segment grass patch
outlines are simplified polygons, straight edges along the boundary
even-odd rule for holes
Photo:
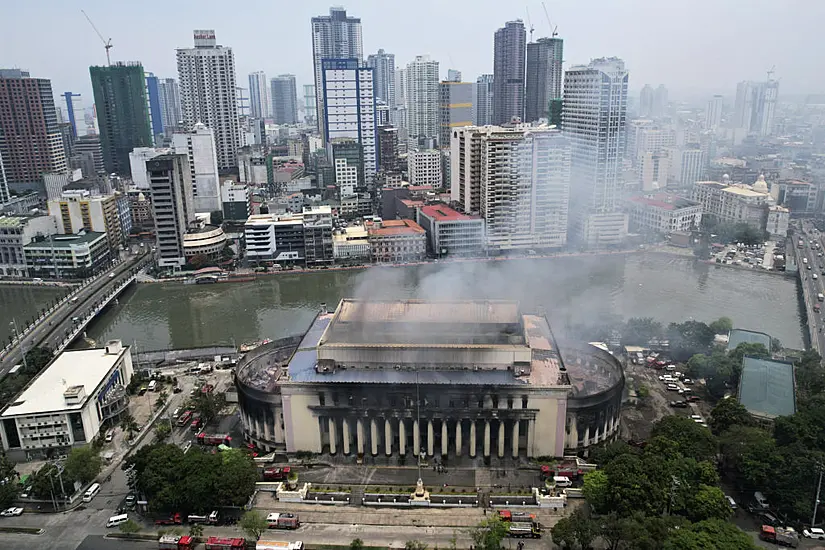
[[[106,535],[105,534],[105,538],[111,538],[131,540],[142,540],[157,541],[159,537],[156,533],[131,533],[113,532]]]
[[[12,533],[29,534],[36,535],[40,534],[44,531],[40,528],[24,527],[0,526],[0,532],[5,533]]]

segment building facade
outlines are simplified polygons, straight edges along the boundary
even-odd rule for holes
[[[190,178],[193,183],[193,196],[195,212],[209,212],[221,210],[220,189],[216,142],[213,130],[200,123],[196,123],[191,131],[173,134],[173,147],[175,154],[187,154],[190,173]]]
[[[374,69],[374,76],[375,98],[381,100],[388,106],[392,108],[396,105],[395,82],[395,58],[394,54],[386,53],[383,49],[379,49],[377,53],[369,55],[367,59],[367,66]]]
[[[722,119],[723,101],[723,96],[716,94],[709,100],[705,115],[705,129],[710,130],[714,132],[720,128]]]
[[[273,214],[250,215],[244,226],[244,231],[246,246],[246,255],[250,262],[275,262],[288,265],[298,263],[303,264],[305,260],[305,250],[303,230],[303,217],[299,214],[278,215]]]
[[[242,184],[238,184],[230,180],[226,180],[221,186],[221,199],[223,216],[225,220],[240,221],[248,219],[251,214],[251,194],[248,186]]]
[[[440,85],[440,99],[439,114],[440,122],[439,147],[443,149],[449,149],[452,129],[457,127],[468,126],[472,125],[472,120],[474,116],[473,98],[474,84],[469,82],[453,81],[442,81]]]
[[[421,206],[418,215],[418,222],[427,234],[430,250],[438,257],[469,256],[482,256],[486,247],[485,227],[483,218],[462,214],[443,204]]]
[[[681,187],[690,188],[698,181],[704,180],[705,176],[706,162],[706,157],[703,151],[699,147],[672,148],[668,149],[667,153],[670,160],[670,173],[668,178],[668,182],[673,183]]]
[[[269,84],[264,71],[256,71],[248,75],[249,85],[250,107],[250,113],[252,117],[260,119],[271,117],[272,107]]]
[[[754,134],[760,136],[768,136],[773,133],[776,104],[778,93],[779,82],[770,78],[765,82],[742,81],[737,85],[737,89],[734,110],[733,127],[743,130],[745,134]]]
[[[627,207],[629,218],[630,230],[640,232],[651,232],[666,235],[673,232],[687,232],[700,228],[702,213],[702,208],[699,203],[667,193],[657,193],[649,195],[632,197],[627,200]]]
[[[418,144],[423,140],[438,138],[440,131],[439,108],[439,63],[425,56],[417,56],[407,65],[405,73],[407,109],[407,125],[408,139],[410,143]]]
[[[27,277],[27,268],[24,247],[36,238],[46,237],[57,233],[58,229],[55,217],[43,215],[31,216],[12,216],[0,215],[0,275],[8,277]]]
[[[381,263],[400,263],[422,261],[426,256],[426,234],[423,228],[413,220],[402,219],[400,220],[386,220],[373,224],[369,228],[369,240],[374,261]]]
[[[50,80],[30,77],[28,72],[15,69],[0,69],[0,205],[10,199],[9,186],[19,189],[39,189],[42,184],[42,174],[46,172],[64,172],[67,164]]]
[[[333,250],[335,259],[339,261],[355,260],[368,261],[371,257],[371,249],[368,237],[368,233],[363,225],[351,225],[336,231],[333,235]]]
[[[565,72],[562,124],[562,128],[572,147],[572,177],[578,189],[571,195],[570,210],[570,224],[575,240],[588,247],[598,247],[618,244],[625,238],[627,231],[627,216],[620,210],[622,158],[625,147],[628,74],[623,61],[617,58],[593,59],[589,65],[573,67]]]
[[[67,191],[58,199],[50,200],[48,204],[49,214],[57,219],[58,234],[68,235],[77,233],[83,230],[105,233],[112,251],[118,249],[124,241],[127,234],[123,230],[117,205],[117,198],[114,194],[101,196],[93,196],[87,191]]]
[[[111,340],[103,348],[69,351],[64,351],[41,372],[0,416],[0,437],[5,453],[13,460],[21,462],[44,459],[69,452],[71,448],[90,444],[103,428],[114,425],[127,410],[129,399],[126,389],[133,374],[131,351],[128,346],[124,347],[119,340]]]
[[[183,240],[184,256],[187,262],[196,257],[203,257],[211,261],[220,260],[222,257],[222,253],[228,242],[226,234],[221,227],[209,226],[206,226],[195,229],[190,229],[184,236]]]
[[[434,188],[438,188],[442,186],[441,154],[438,150],[430,149],[428,150],[413,150],[408,153],[407,160],[409,178],[409,182],[411,186],[430,185]]]
[[[158,92],[162,122],[166,135],[170,134],[176,129],[182,127],[182,117],[179,87],[176,79],[172,78],[160,78],[158,81]]]
[[[702,205],[704,215],[712,216],[717,222],[726,223],[745,223],[759,230],[765,230],[768,208],[773,202],[763,178],[753,186],[745,184],[732,184],[728,181],[718,182],[710,181],[696,182],[693,188],[692,199]]]
[[[492,114],[493,104],[493,88],[494,76],[491,74],[485,74],[478,77],[476,83],[476,90],[474,98],[475,111],[474,125],[481,126],[493,124],[493,118]]]
[[[271,80],[271,86],[272,116],[276,124],[298,124],[298,101],[296,80],[295,75],[289,74],[283,74],[277,76]]]
[[[183,125],[186,130],[192,130],[198,122],[214,131],[218,168],[222,170],[237,167],[237,153],[241,146],[241,138],[236,83],[234,56],[231,48],[217,45],[214,30],[194,30],[194,48],[177,49],[177,61]]]
[[[116,173],[123,176],[130,176],[129,154],[135,147],[152,147],[153,141],[144,70],[141,64],[133,62],[126,64],[122,63],[106,66],[92,66],[90,70],[105,170],[109,173]]]
[[[155,225],[155,233],[158,263],[160,267],[176,269],[185,265],[186,260],[184,252],[184,236],[195,219],[193,192],[193,184],[187,155],[167,153],[146,161],[145,165],[151,192],[152,214]]]
[[[324,125],[326,120],[324,96],[322,92],[323,88],[323,74],[322,59],[357,59],[360,64],[363,60],[363,53],[361,23],[359,18],[348,16],[346,10],[340,7],[332,7],[328,16],[318,16],[311,19],[314,79],[316,94],[316,114],[319,134],[324,137],[327,133]]]
[[[78,233],[73,235],[53,235],[43,238],[39,237],[24,245],[24,255],[29,276],[34,277],[60,279],[85,279],[110,267],[110,247],[105,233],[94,232],[82,230]]]
[[[497,30],[494,37],[493,86],[493,112],[492,123],[498,125],[510,123],[514,117],[521,121],[524,115],[525,73],[526,39],[526,32],[522,20],[508,21],[504,27]]]
[[[550,124],[559,124],[561,120],[555,120],[551,115],[551,105],[556,105],[553,114],[560,114],[560,105],[562,97],[563,63],[563,39],[554,38],[540,38],[535,42],[528,43],[526,47],[525,122],[533,122],[543,118],[548,120]]]

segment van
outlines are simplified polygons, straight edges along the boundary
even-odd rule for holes
[[[105,442],[110,443],[108,442],[112,442],[114,435],[114,429],[111,429],[106,433],[105,438]]]
[[[44,281],[43,280],[42,278],[33,278],[32,281],[36,283],[40,283]]]
[[[151,380],[148,385],[148,391],[152,391],[153,392],[156,390],[157,384],[156,380]]]
[[[93,483],[87,490],[82,497],[82,501],[87,503],[91,501],[100,491],[101,488],[99,483]]]
[[[769,509],[769,504],[767,500],[764,496],[759,490],[754,493],[754,501],[760,508],[765,509]]]
[[[572,482],[568,477],[562,476],[554,476],[553,481],[556,487],[572,487]]]
[[[127,514],[123,514],[110,517],[107,522],[106,527],[109,528],[121,525],[121,524],[126,523],[129,519]]]

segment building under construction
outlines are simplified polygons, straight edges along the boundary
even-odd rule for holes
[[[333,455],[394,457],[412,455],[493,459],[563,455],[612,438],[617,432],[624,379],[621,367],[611,354],[589,345],[566,346],[561,352],[545,316],[522,313],[516,301],[367,301],[343,299],[333,314],[322,310],[304,336],[272,342],[245,355],[235,373],[246,440],[267,451],[328,453]]]

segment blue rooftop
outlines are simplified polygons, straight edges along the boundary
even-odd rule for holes
[[[793,365],[787,363],[765,359],[758,359],[746,356],[743,361],[743,369],[740,381],[739,392],[739,402],[754,416],[772,419],[781,416],[787,416],[795,413],[795,389]]]
[[[728,351],[735,349],[740,343],[756,343],[763,344],[768,351],[771,351],[771,336],[765,333],[743,329],[732,329],[729,335]]]

